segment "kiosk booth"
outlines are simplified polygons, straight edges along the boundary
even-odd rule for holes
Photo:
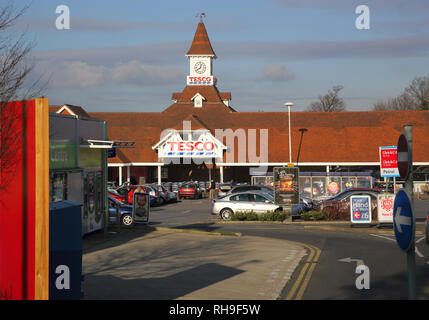
[[[106,124],[104,120],[93,118],[84,118],[54,113],[49,113],[50,160],[49,165],[49,174],[50,202],[67,200],[82,204],[82,235],[104,228],[106,222],[107,208],[107,150],[112,147],[113,142],[106,140]]]

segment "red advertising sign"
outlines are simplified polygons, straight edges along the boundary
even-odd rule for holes
[[[381,177],[399,177],[398,165],[397,160],[397,147],[380,147],[379,151],[380,153],[380,171]]]

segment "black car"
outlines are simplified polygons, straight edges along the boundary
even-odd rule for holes
[[[231,189],[230,194],[234,193],[252,191],[259,190],[259,191],[272,193],[274,189],[268,186],[260,185],[238,185],[240,186],[235,186],[235,187]]]

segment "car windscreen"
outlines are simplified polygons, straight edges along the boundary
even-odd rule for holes
[[[196,187],[196,185],[194,184],[185,184],[180,187],[182,188],[191,188],[195,189]]]

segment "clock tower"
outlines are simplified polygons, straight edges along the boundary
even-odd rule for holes
[[[212,62],[216,57],[210,42],[204,23],[200,21],[197,28],[192,44],[189,50],[185,56],[188,57],[190,65],[190,72],[187,78],[187,85],[214,85],[215,83],[212,71]]]

